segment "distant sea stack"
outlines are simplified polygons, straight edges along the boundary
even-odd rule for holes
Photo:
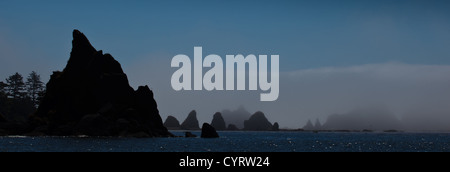
[[[179,122],[176,118],[172,116],[168,116],[165,122],[164,121],[164,125],[167,129],[172,130],[179,130],[181,127]]]
[[[249,119],[252,114],[246,110],[243,106],[240,106],[238,109],[234,110],[224,110],[221,112],[222,116],[224,119],[226,124],[234,124],[237,128],[242,129],[244,128],[244,121],[248,119]]]
[[[244,121],[244,130],[257,131],[265,131],[272,130],[272,124],[270,123],[262,112],[258,111],[249,118],[249,120]]]
[[[272,131],[279,131],[279,125],[276,121],[272,127]]]
[[[228,131],[237,131],[240,129],[236,127],[237,126],[233,124],[229,124],[227,128]]]
[[[199,125],[199,123],[196,116],[196,111],[194,110],[190,112],[188,116],[181,125],[181,129],[190,130],[200,130]]]
[[[213,119],[211,123],[211,126],[215,128],[215,129],[220,131],[225,130],[226,130],[226,125],[224,120],[220,112],[216,112],[213,117]]]
[[[73,30],[72,50],[67,64],[65,68],[62,72],[57,71],[52,74],[50,80],[47,84],[47,89],[44,97],[36,113],[30,117],[29,122],[34,133],[41,133],[47,135],[57,135],[61,136],[74,135],[103,136],[162,137],[174,136],[164,126],[161,119],[153,93],[148,86],[140,86],[136,91],[130,86],[126,75],[123,71],[120,64],[109,54],[104,54],[101,50],[97,51],[91,44],[84,34],[77,30]]]
[[[311,121],[312,120],[308,120],[306,124],[303,128],[305,130],[314,130],[314,127]]]
[[[206,123],[204,123],[202,127],[201,138],[218,138],[219,136],[214,127]]]

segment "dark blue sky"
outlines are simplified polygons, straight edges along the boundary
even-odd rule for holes
[[[2,50],[9,49],[0,53],[1,62],[6,62],[15,57],[31,63],[38,62],[54,63],[62,67],[67,59],[70,51],[71,30],[76,28],[85,33],[97,49],[102,49],[110,53],[120,61],[125,64],[144,58],[170,58],[179,53],[192,55],[194,46],[203,46],[205,53],[215,53],[223,56],[227,54],[281,54],[281,71],[330,66],[346,66],[375,63],[398,62],[413,64],[450,64],[450,2],[445,0],[440,1],[426,0],[389,0],[363,1],[359,0],[349,1],[342,0],[296,1],[221,1],[217,0],[207,1],[120,1],[116,0],[94,1],[36,1],[0,1],[0,34]],[[148,54],[164,54],[163,57],[147,57]],[[10,73],[14,71],[1,71]]]

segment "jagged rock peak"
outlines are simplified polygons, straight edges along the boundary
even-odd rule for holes
[[[212,126],[217,130],[225,130],[226,128],[226,124],[224,118],[223,118],[221,113],[220,112],[216,112],[213,116],[213,121],[212,119],[211,126]]]
[[[249,120],[244,121],[244,130],[263,131],[272,130],[272,125],[265,116],[263,112],[259,111],[258,111],[249,118]]]
[[[153,93],[148,86],[140,86],[136,91],[130,86],[126,75],[123,71],[119,62],[114,59],[110,54],[104,54],[93,47],[85,35],[78,30],[74,30],[73,33],[72,49],[69,60],[65,69],[61,72],[54,72],[47,84],[47,90],[35,114],[31,116],[29,121],[31,129],[44,135],[78,135],[101,136],[120,136],[143,137],[160,137],[173,136],[163,125]]]
[[[179,122],[176,118],[172,116],[168,116],[165,122],[164,121],[164,126],[168,128],[169,129],[175,129],[180,127],[180,123]]]
[[[72,53],[74,50],[81,49],[85,50],[88,52],[96,52],[97,50],[92,46],[90,42],[87,38],[83,33],[76,29],[73,32],[72,49]]]
[[[74,30],[73,33],[72,48],[68,62],[66,67],[63,71],[70,73],[74,73],[79,72],[86,68],[89,63],[95,58],[97,57],[97,56],[93,54],[97,54],[102,55],[102,51],[98,51],[92,46],[90,42],[84,34],[78,30]]]
[[[197,114],[195,110],[192,110],[189,114],[188,116],[181,125],[182,130],[183,129],[190,130],[198,130],[200,129],[198,121],[196,114]]]

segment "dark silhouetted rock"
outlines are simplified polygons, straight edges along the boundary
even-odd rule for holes
[[[240,129],[236,127],[237,126],[233,124],[229,124],[227,128],[227,130],[232,131],[237,131]]]
[[[311,121],[312,120],[308,120],[307,124],[303,127],[303,130],[314,130],[314,127]]]
[[[198,121],[196,115],[196,111],[194,110],[190,112],[188,116],[181,125],[181,128],[187,130],[200,130]]]
[[[12,98],[14,97],[7,98],[0,90],[0,112],[2,115],[0,118],[2,121],[1,117],[2,118],[8,122],[17,123],[26,123],[29,115],[35,112],[36,109],[31,99],[27,98]],[[21,75],[19,74],[17,73],[17,75]]]
[[[146,138],[151,137],[147,132],[139,131],[141,132],[132,133],[125,136],[129,137],[142,138]]]
[[[216,130],[221,131],[226,129],[226,125],[224,120],[220,112],[216,112],[213,117],[213,119],[211,123],[211,126],[215,128]]]
[[[114,133],[118,133],[120,137],[121,136],[127,136],[127,131],[129,131],[133,128],[133,124],[129,121],[123,118],[121,118],[116,120],[114,125],[115,125],[114,129],[115,129]]]
[[[29,121],[32,131],[41,128],[47,128],[42,131],[47,135],[78,135],[101,136],[120,136],[143,137],[162,137],[173,136],[163,125],[153,93],[147,86],[140,86],[136,91],[129,85],[127,76],[123,71],[120,64],[109,54],[104,54],[101,50],[97,51],[90,43],[84,34],[75,29],[73,33],[72,50],[68,62],[65,68],[62,72],[53,72],[52,76],[47,84],[46,92],[36,113],[30,117]]]
[[[112,126],[111,121],[109,121],[103,116],[99,114],[88,114],[90,115],[85,115],[78,123],[76,127],[75,126],[76,133],[79,133],[83,135],[96,136],[111,136],[110,129]]]
[[[275,122],[272,127],[272,130],[275,131],[279,131],[279,124],[276,122]]]
[[[197,135],[195,135],[190,132],[185,132],[185,136],[186,138],[190,138],[197,137]]]
[[[12,121],[8,120],[8,118],[4,116],[0,113],[0,136],[15,135],[19,135],[23,134],[26,130],[27,129],[27,125],[23,123],[15,121]]]
[[[172,116],[168,116],[165,122],[164,121],[164,125],[167,129],[172,130],[179,130],[181,126],[180,125],[179,121],[174,117]]]
[[[251,114],[251,113],[246,110],[243,106],[240,106],[238,109],[234,110],[224,110],[221,112],[226,124],[234,124],[237,128],[242,129],[244,128],[244,121],[250,118]]]
[[[6,119],[0,112],[0,123],[4,123],[8,121]]]
[[[257,131],[265,131],[272,130],[272,124],[270,123],[262,112],[258,111],[249,118],[249,120],[244,121],[244,130]]]
[[[9,122],[0,122],[0,130],[2,130],[4,136],[5,135],[22,135],[25,131],[26,133],[27,126],[24,124],[15,122],[11,122],[7,121]]]
[[[0,136],[4,136],[8,135],[8,130],[7,132],[8,126],[7,128],[8,122],[4,116],[0,113]]]
[[[204,123],[202,127],[201,138],[218,138],[219,136],[215,129],[215,128],[210,125],[206,123]]]

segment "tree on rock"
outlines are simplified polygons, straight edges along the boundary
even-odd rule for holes
[[[6,91],[5,89],[7,88],[7,84],[3,83],[5,82],[0,82],[0,113],[5,113],[7,108],[7,103],[6,105],[7,100]]]
[[[25,82],[24,84],[22,75],[16,72],[14,75],[9,76],[6,80],[8,89],[8,93],[7,94],[14,99],[24,98],[25,94]]]
[[[8,85],[3,82],[0,82],[0,95],[5,95],[6,93],[5,89],[6,89]]]
[[[13,122],[25,123],[29,115],[31,115],[36,109],[34,105],[27,95],[25,84],[23,81],[22,75],[16,72],[16,73],[6,78],[6,83],[0,82],[0,111],[8,121]]]
[[[36,107],[39,103],[38,98],[42,95],[43,89],[43,83],[40,79],[40,75],[39,75],[34,71],[32,71],[27,78],[26,87],[28,95]]]

